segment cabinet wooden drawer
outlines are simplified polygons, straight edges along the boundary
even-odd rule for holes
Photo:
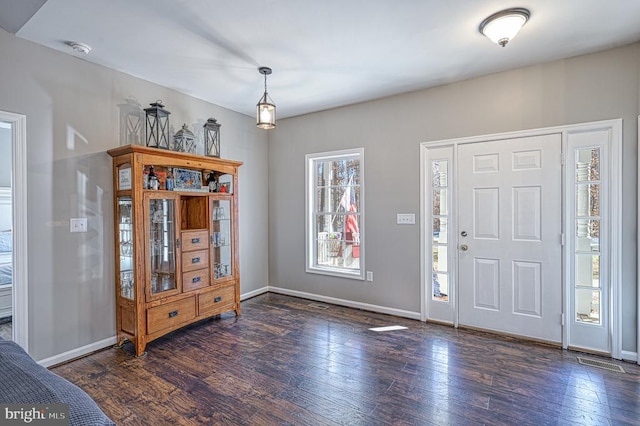
[[[235,301],[235,286],[231,285],[205,293],[201,293],[198,297],[198,312],[199,316],[205,315],[218,314],[229,310],[233,308]]]
[[[182,243],[182,250],[185,252],[190,251],[207,249],[209,245],[208,234],[208,230],[202,230],[200,231],[184,231],[181,233]]]
[[[187,322],[195,318],[196,314],[195,297],[191,297],[152,308],[147,310],[147,333],[152,334],[163,329],[170,328],[176,325]]]
[[[182,257],[182,271],[185,272],[191,271],[199,269],[206,268],[209,266],[209,250],[198,250],[200,251],[187,252],[183,252]]]
[[[209,272],[209,268],[204,268],[193,271],[182,273],[182,283],[184,292],[206,287],[208,286],[210,281]]]

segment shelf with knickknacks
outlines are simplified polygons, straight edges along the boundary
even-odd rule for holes
[[[206,182],[209,192],[226,193],[232,194],[231,182],[222,181],[226,176],[228,179],[228,175],[217,175],[214,171],[210,171],[206,178]]]

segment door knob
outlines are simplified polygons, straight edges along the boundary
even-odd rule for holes
[[[461,234],[462,237],[466,237],[468,235],[467,232],[468,231],[462,231]]]
[[[466,244],[462,244],[461,246],[460,244],[460,248],[462,251],[466,251],[468,250],[468,246]]]

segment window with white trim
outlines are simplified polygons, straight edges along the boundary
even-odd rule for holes
[[[364,148],[313,154],[307,154],[306,160],[306,272],[317,273],[364,280],[364,174]]]

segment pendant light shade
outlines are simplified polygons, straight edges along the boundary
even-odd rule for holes
[[[269,96],[267,90],[267,75],[271,75],[272,71],[269,67],[260,67],[259,72],[264,75],[264,81],[265,89],[264,94],[259,101],[257,105],[257,127],[264,129],[273,129],[276,125],[276,107],[275,105]]]
[[[498,44],[503,47],[515,37],[528,20],[530,16],[529,10],[522,8],[511,8],[495,13],[487,18],[480,24],[479,31],[493,42]]]

